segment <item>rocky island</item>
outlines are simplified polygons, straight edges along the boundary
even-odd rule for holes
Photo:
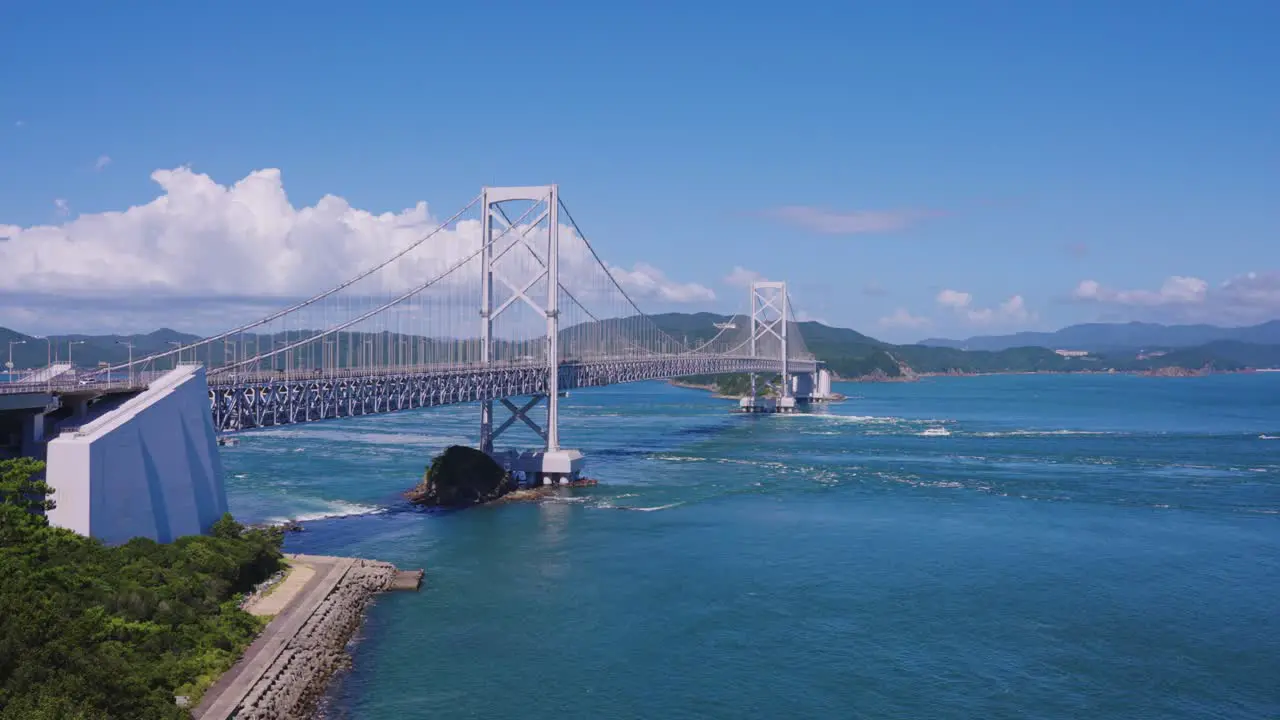
[[[404,493],[405,498],[414,504],[433,507],[466,507],[495,500],[516,489],[518,484],[488,455],[480,450],[460,445],[452,445],[434,458],[426,470],[422,481],[412,489]]]
[[[404,497],[413,504],[428,507],[461,508],[500,501],[537,499],[565,487],[549,485],[525,487],[485,452],[465,446],[455,445],[447,448],[428,465],[421,483],[404,493]],[[569,487],[595,486],[598,481],[582,477],[568,484]]]

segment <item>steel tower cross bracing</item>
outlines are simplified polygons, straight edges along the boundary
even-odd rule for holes
[[[781,365],[782,391],[784,398],[790,395],[787,327],[788,309],[788,294],[785,282],[757,281],[751,284],[751,323],[750,352],[753,357],[758,355],[761,350],[762,341],[771,334],[780,347],[779,357]],[[755,377],[753,373],[752,378],[752,394],[755,395]]]
[[[492,454],[494,440],[518,419],[536,431],[546,442],[546,453],[559,450],[558,424],[559,374],[558,336],[559,332],[558,294],[559,290],[559,194],[557,185],[542,186],[483,188],[481,195],[482,248],[481,253],[481,362],[484,367],[492,366],[494,358],[494,321],[517,301],[522,301],[546,321],[546,395],[537,394],[524,406],[518,407],[504,398],[502,402],[512,416],[495,429],[493,425],[493,401],[484,400],[481,410],[481,450]],[[529,237],[530,231],[544,224],[547,240],[546,261],[541,270],[522,285],[503,274],[496,263],[521,244],[538,257]],[[513,228],[501,208],[501,204],[513,201],[529,202],[542,206],[525,229]],[[545,428],[539,426],[527,414],[542,398],[546,398],[548,410]],[[512,294],[500,306],[494,307],[494,281],[505,286]],[[503,226],[506,233],[515,238],[504,246],[495,246],[494,224]],[[528,293],[539,281],[546,281],[546,298],[541,304]]]

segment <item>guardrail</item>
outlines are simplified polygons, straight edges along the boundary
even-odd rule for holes
[[[48,392],[64,393],[82,391],[120,392],[145,389],[151,382],[170,371],[146,371],[127,377],[112,378],[104,380],[92,372],[67,372],[43,382],[16,382],[0,383],[0,394],[20,394]]]

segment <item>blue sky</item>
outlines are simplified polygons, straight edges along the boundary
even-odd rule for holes
[[[789,281],[796,304],[810,316],[895,341],[1051,328],[1082,321],[1142,319],[1240,324],[1280,317],[1280,128],[1280,2],[992,2],[939,2],[758,4],[724,3],[382,3],[375,7],[280,3],[29,3],[5,8],[6,41],[0,45],[0,237],[0,324],[30,332],[142,328],[162,316],[136,312],[139,290],[117,280],[133,270],[85,261],[94,242],[108,258],[130,232],[145,246],[150,220],[89,234],[77,219],[148,204],[166,193],[151,174],[182,167],[229,187],[256,170],[277,169],[291,205],[303,209],[329,193],[372,213],[400,212],[426,200],[432,216],[448,216],[483,186],[554,183],[603,256],[620,268],[656,273],[677,291],[648,298],[646,308],[734,310],[747,292],[725,279],[735,271]],[[92,304],[72,312],[54,308],[71,287],[97,286],[94,270],[115,275]],[[194,215],[165,231],[171,242],[217,243]],[[158,266],[140,274],[181,289],[182,275]],[[72,278],[47,271],[60,258],[86,266]],[[178,314],[162,324],[183,328],[204,323]],[[111,310],[113,293],[132,302],[133,311]],[[75,255],[56,255],[55,243],[77,248]],[[716,296],[678,292],[693,284]],[[223,284],[213,292],[253,292]]]

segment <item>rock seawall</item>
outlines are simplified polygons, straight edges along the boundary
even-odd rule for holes
[[[355,560],[333,589],[321,602],[260,678],[251,688],[235,714],[237,720],[304,720],[312,717],[317,703],[323,697],[330,677],[351,663],[345,647],[359,626],[365,609],[374,594],[387,590],[396,576],[396,568],[389,563],[367,560]]]

